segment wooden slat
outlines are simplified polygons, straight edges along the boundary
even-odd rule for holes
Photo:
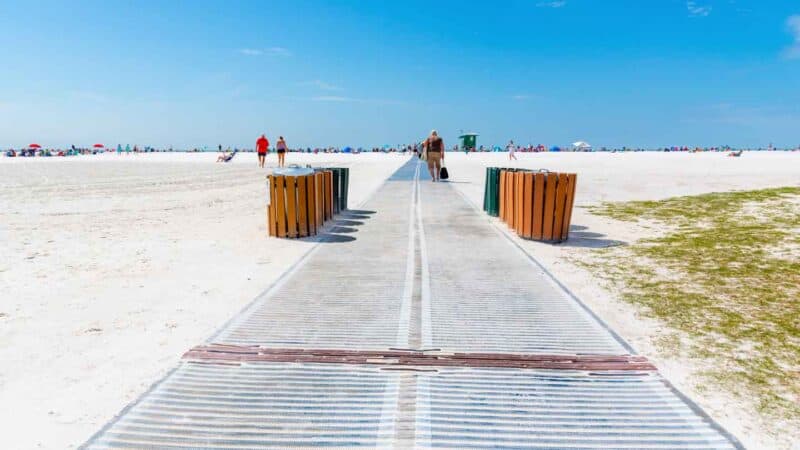
[[[505,215],[505,183],[506,171],[500,169],[499,186],[499,192],[498,196],[499,202],[499,209],[498,214],[500,219],[504,221]]]
[[[509,227],[513,227],[514,195],[513,182],[514,176],[514,172],[509,172],[506,178],[506,222]]]
[[[277,235],[276,225],[275,208],[275,191],[274,187],[275,181],[273,176],[268,176],[268,188],[270,201],[269,205],[267,209],[267,221],[268,235],[273,237]]]
[[[333,217],[333,190],[332,171],[323,171],[325,183],[325,219],[330,221]]]
[[[307,214],[309,230],[309,235],[313,236],[317,234],[318,225],[317,224],[316,219],[315,178],[313,175],[304,176],[307,187]]]
[[[285,178],[284,176],[275,176],[276,183],[275,188],[275,199],[277,230],[277,237],[287,237],[286,210],[286,201]]]
[[[532,236],[532,223],[533,219],[532,215],[533,197],[533,181],[534,177],[532,173],[526,171],[523,178],[523,195],[522,199],[523,209],[523,213],[522,237],[530,239]]]
[[[287,211],[287,237],[294,238],[298,237],[297,230],[297,200],[296,181],[296,177],[292,176],[286,176],[286,193],[287,203],[286,207]]]
[[[555,173],[548,173],[545,182],[545,197],[543,213],[543,229],[542,240],[553,240],[553,227],[554,219],[555,201],[558,175]]]
[[[515,203],[514,224],[514,228],[518,235],[522,233],[523,211],[524,172],[515,172]]]
[[[324,225],[324,196],[323,192],[324,188],[324,175],[318,172],[314,174],[315,178],[315,184],[316,190],[315,195],[316,203],[315,207],[316,207],[315,215],[318,228]]]
[[[553,240],[561,240],[561,236],[564,219],[564,214],[567,198],[567,194],[569,187],[569,180],[566,173],[559,173],[558,176],[557,188],[555,202],[553,233]]]
[[[568,174],[569,179],[570,183],[569,189],[567,193],[567,199],[565,208],[565,212],[564,221],[562,225],[562,240],[567,240],[569,235],[569,230],[571,222],[571,217],[574,204],[575,195],[576,189],[577,178],[577,174]]]
[[[543,231],[543,213],[545,174],[543,173],[534,173],[533,206],[533,226],[532,235],[533,239],[539,240],[542,239]]]
[[[299,236],[304,237],[309,235],[308,225],[307,206],[308,200],[306,188],[307,186],[306,180],[307,176],[299,176],[296,178],[297,182],[297,210],[298,232]]]

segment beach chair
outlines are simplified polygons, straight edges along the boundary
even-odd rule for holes
[[[224,162],[226,163],[231,161],[234,157],[237,154],[238,150],[234,150],[234,152],[224,158],[223,161]]]

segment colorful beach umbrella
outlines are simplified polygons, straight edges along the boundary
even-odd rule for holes
[[[35,148],[37,149],[42,147],[38,144],[34,143],[27,146],[30,148]]]
[[[104,148],[104,146],[105,145],[101,144],[98,143],[93,145],[94,148]]]

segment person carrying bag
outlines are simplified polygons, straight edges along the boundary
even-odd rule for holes
[[[442,162],[444,158],[444,144],[442,138],[438,136],[437,130],[432,130],[430,136],[425,140],[424,151],[425,159],[428,164],[428,168],[433,182],[439,181]]]

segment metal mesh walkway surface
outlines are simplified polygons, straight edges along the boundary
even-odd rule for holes
[[[430,306],[430,330],[424,345],[453,351],[470,352],[511,352],[557,354],[625,354],[629,351],[578,304],[568,296],[495,230],[446,184],[422,183],[421,200],[430,289]]]
[[[238,319],[211,340],[216,343],[254,345],[269,347],[346,348],[358,349],[387,348],[405,344],[397,340],[407,274],[408,244],[412,183],[388,181],[369,205],[375,214],[348,219],[348,223],[361,223],[351,235],[356,240],[346,243],[321,244],[307,263],[276,289],[266,294]]]
[[[90,439],[83,448],[188,449],[340,448],[663,449],[729,449],[742,447],[659,375],[646,358],[632,354],[630,348],[544,274],[486,220],[480,217],[450,185],[420,182],[420,167],[414,158],[395,173],[363,207],[373,212],[343,216],[353,228],[353,241],[320,242],[278,282],[204,344],[188,350],[179,366]]]

